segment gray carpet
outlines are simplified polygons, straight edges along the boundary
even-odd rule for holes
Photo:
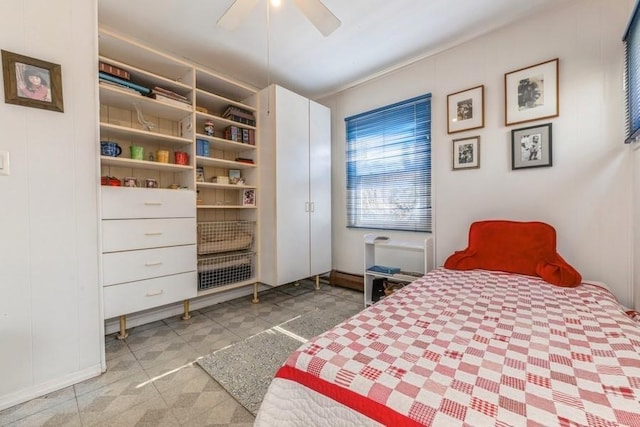
[[[255,415],[258,410],[274,374],[292,352],[304,343],[290,334],[306,339],[316,336],[343,321],[347,316],[333,313],[327,313],[316,309],[235,344],[216,351],[198,360],[198,364],[242,405]]]

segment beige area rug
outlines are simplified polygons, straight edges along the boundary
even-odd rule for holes
[[[318,309],[296,317],[275,327],[257,334],[237,343],[213,352],[205,357],[198,359],[198,364],[242,405],[252,413],[256,415],[270,383],[279,367],[283,364],[289,355],[309,339],[329,329],[343,321],[346,317],[335,314],[329,314]]]

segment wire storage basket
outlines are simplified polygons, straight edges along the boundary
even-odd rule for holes
[[[252,279],[254,268],[255,252],[248,252],[245,251],[204,257],[198,259],[198,290],[205,290]]]
[[[197,224],[198,246],[198,255],[215,254],[225,252],[249,250],[252,249],[254,239],[255,225],[255,221],[220,221],[216,222],[202,222]]]

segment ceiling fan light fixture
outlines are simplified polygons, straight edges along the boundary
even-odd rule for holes
[[[341,21],[323,4],[321,0],[294,0],[295,4],[307,19],[326,37],[328,36],[341,25]],[[217,22],[220,27],[230,31],[236,30],[257,4],[258,0],[235,0]],[[281,0],[268,0],[271,6],[276,7],[280,6]]]

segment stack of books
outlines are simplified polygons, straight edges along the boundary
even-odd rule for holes
[[[222,116],[223,118],[234,121],[251,126],[255,126],[256,122],[254,116],[252,112],[235,106],[228,106],[223,115]]]
[[[132,90],[144,95],[148,95],[152,92],[149,88],[135,84],[128,80],[100,71],[99,74],[99,82],[104,83],[128,90]]]
[[[155,86],[151,91],[149,96],[159,101],[173,105],[184,106],[191,106],[191,102],[188,98],[184,96],[164,88],[157,86]]]

